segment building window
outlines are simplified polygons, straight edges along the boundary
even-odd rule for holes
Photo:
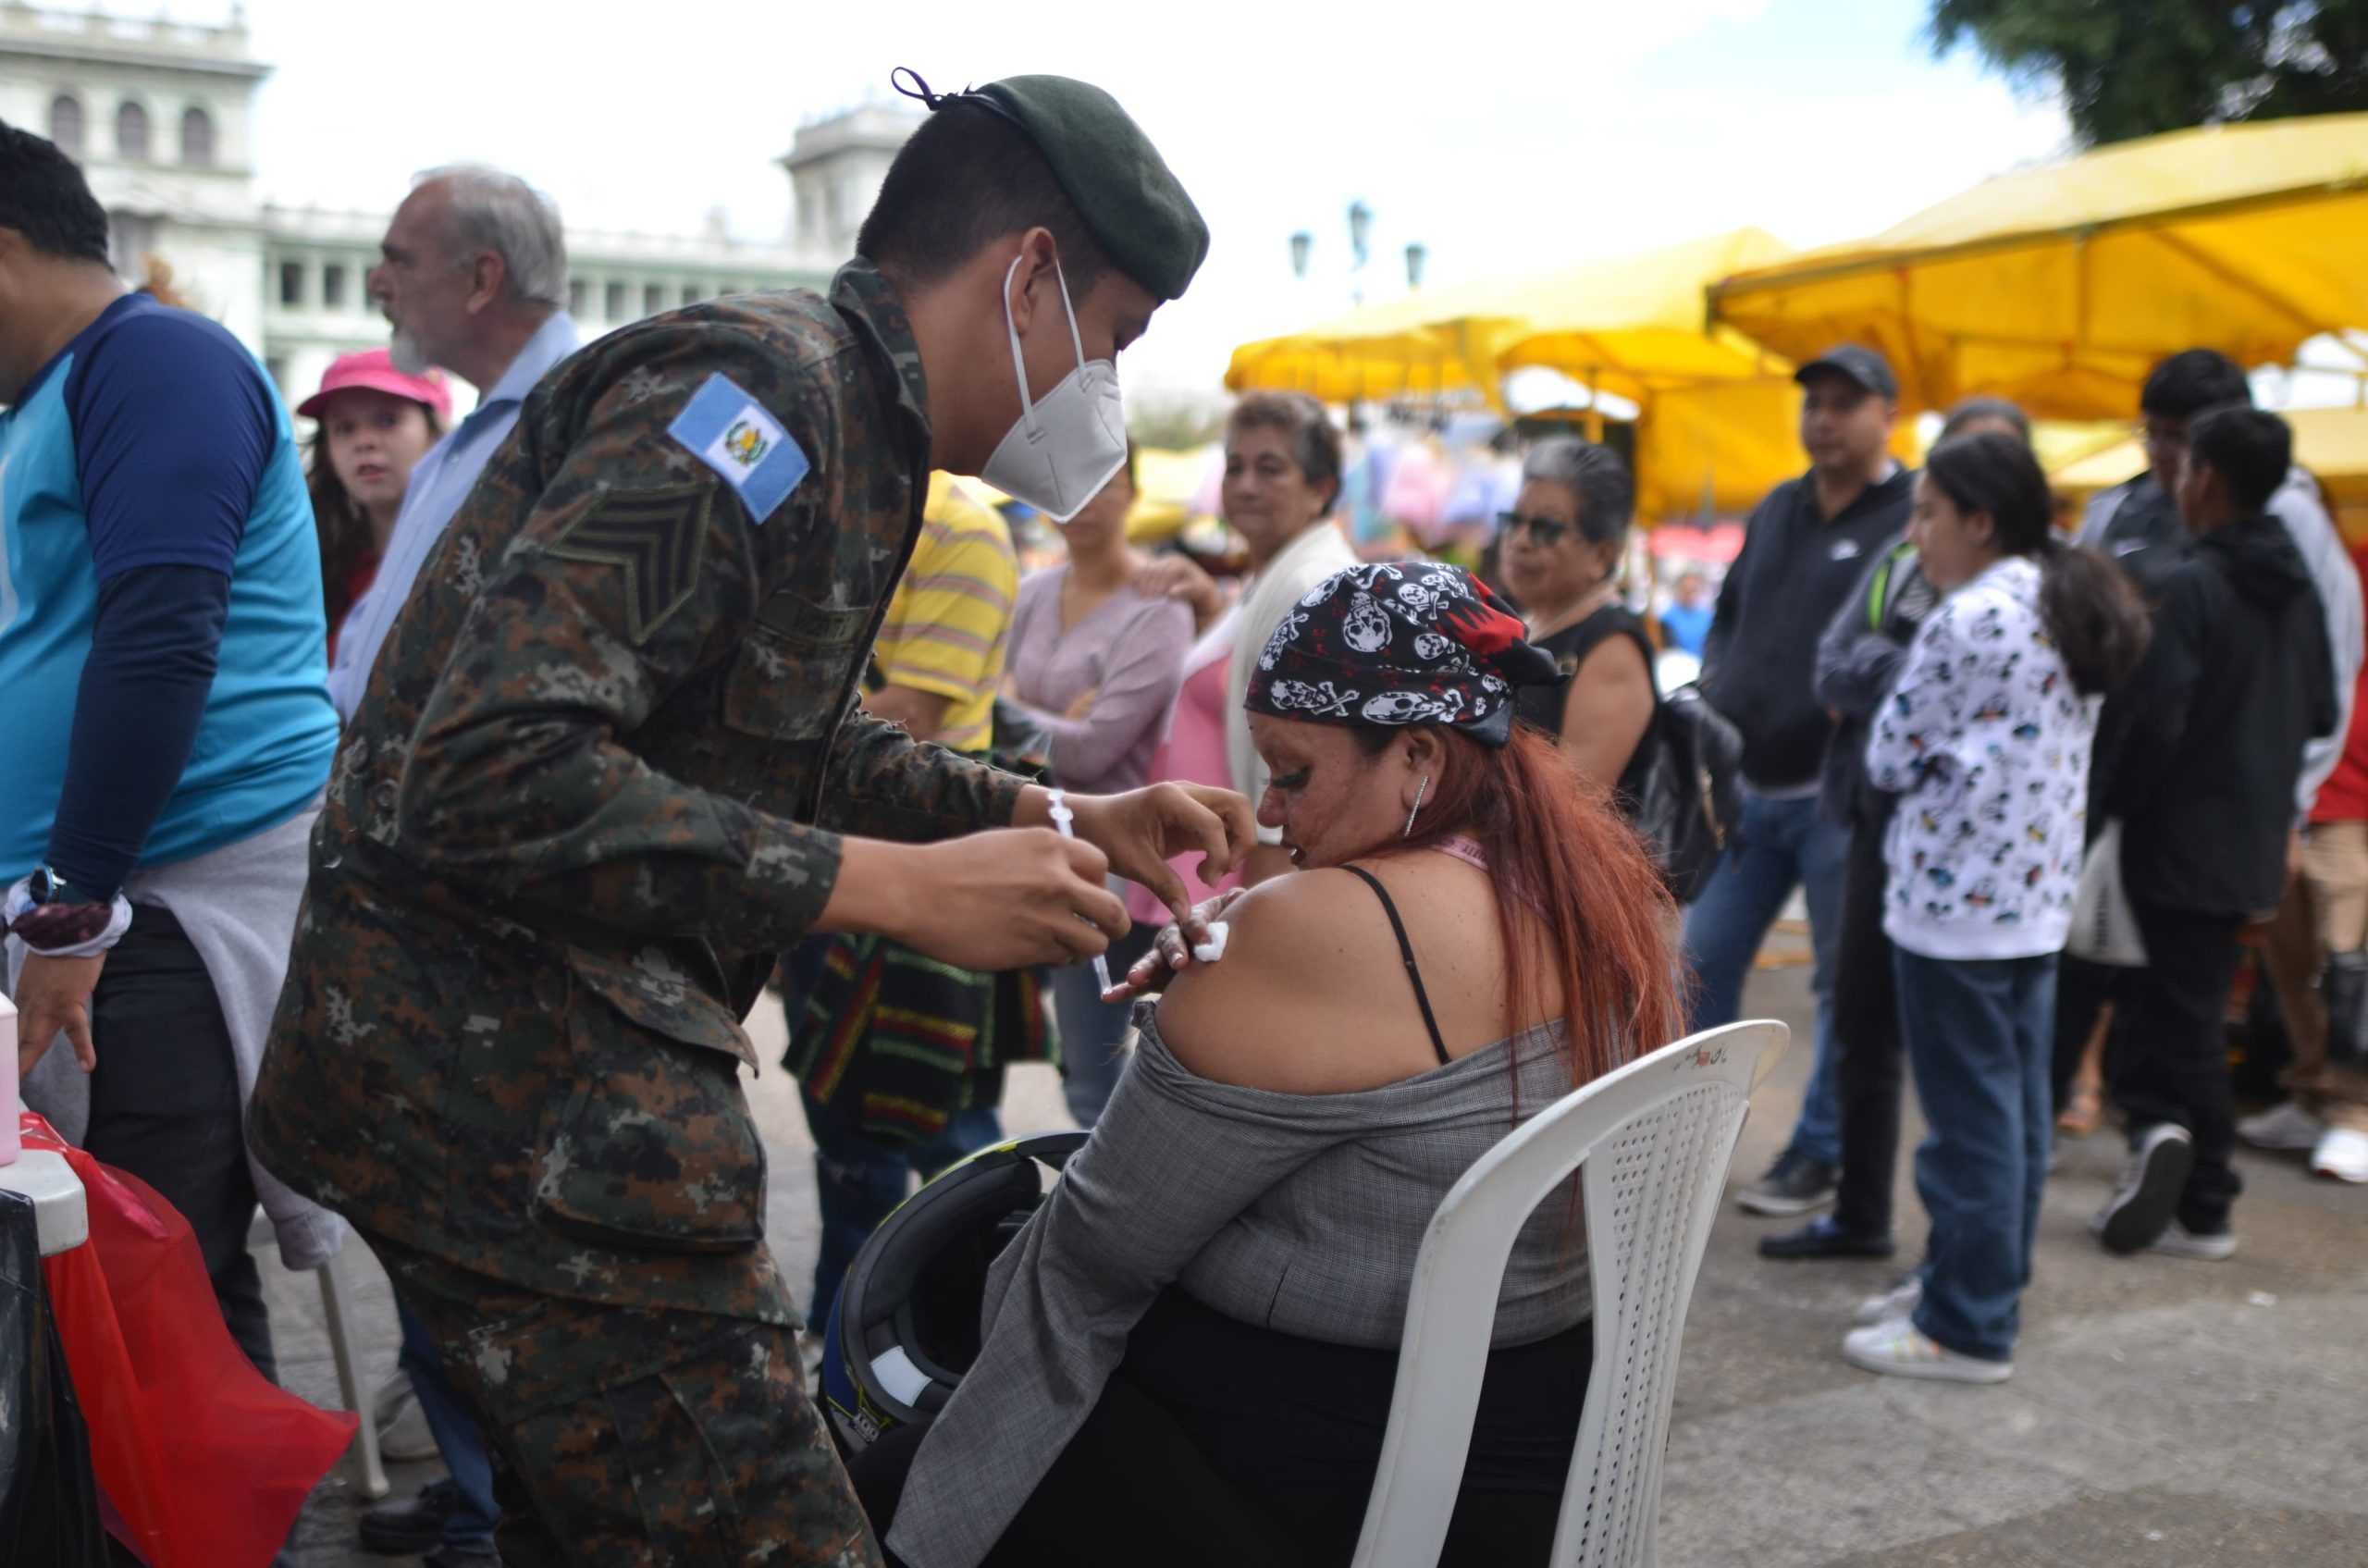
[[[699,302],[702,297],[699,288],[695,284],[684,284],[680,292],[680,301],[682,305],[687,307]]]
[[[623,282],[611,281],[606,284],[604,290],[604,318],[611,322],[623,321],[626,316],[627,288]]]
[[[278,271],[278,302],[284,306],[298,306],[303,302],[303,267],[301,262],[288,261],[280,264]]]
[[[646,284],[642,290],[642,309],[645,315],[657,315],[664,310],[666,294],[662,284]]]
[[[185,110],[180,122],[180,161],[185,166],[195,167],[213,167],[216,157],[215,126],[210,117],[203,108],[192,106]]]
[[[79,99],[68,93],[59,93],[51,103],[49,112],[49,140],[70,157],[80,158],[83,153],[84,132],[83,110]]]
[[[571,315],[580,316],[585,315],[587,290],[586,283],[580,279],[571,279],[568,286],[569,312]]]
[[[118,156],[128,162],[145,162],[150,154],[149,122],[145,109],[136,102],[125,101],[119,105],[116,118],[116,141]]]
[[[321,284],[321,302],[325,308],[333,309],[344,308],[346,301],[347,268],[341,264],[327,264],[323,266]]]

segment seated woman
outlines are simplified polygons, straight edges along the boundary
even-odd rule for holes
[[[894,1559],[918,1568],[1016,1563],[1327,1564],[1351,1558],[1383,1438],[1413,1263],[1428,1221],[1449,1186],[1523,1118],[1674,1033],[1680,1021],[1662,918],[1669,902],[1642,846],[1545,735],[1512,724],[1515,690],[1557,677],[1502,602],[1452,567],[1363,565],[1329,577],[1287,615],[1258,660],[1246,699],[1255,743],[1272,773],[1260,821],[1279,830],[1297,870],[1238,897],[1223,961],[1188,967],[1143,1019],[1136,1063],[1046,1204],[992,1268],[980,1355],[937,1421],[916,1439],[894,1433],[857,1457],[855,1479]],[[1509,1567],[1546,1560],[1584,1400],[1591,1350],[1584,1224],[1574,1192],[1540,1205],[1511,1256],[1462,1496],[1444,1562]]]

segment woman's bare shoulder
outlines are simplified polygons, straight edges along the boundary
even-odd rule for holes
[[[1375,1087],[1401,1074],[1375,1075],[1371,1052],[1349,1048],[1343,1037],[1359,1032],[1360,993],[1370,994],[1375,977],[1398,969],[1394,939],[1374,894],[1345,870],[1297,871],[1260,884],[1227,910],[1230,933],[1222,961],[1190,966],[1169,987],[1158,1009],[1160,1034],[1178,1061],[1201,1078],[1247,1087],[1299,1093],[1338,1093]]]

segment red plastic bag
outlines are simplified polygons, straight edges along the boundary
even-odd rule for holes
[[[263,1378],[228,1335],[187,1220],[143,1182],[65,1144],[39,1116],[26,1111],[21,1123],[25,1146],[61,1152],[87,1189],[90,1242],[43,1261],[44,1278],[77,1396],[90,1426],[92,1468],[136,1549],[154,1568],[265,1568],[283,1544],[307,1495],[347,1449],[358,1423],[353,1414],[325,1412]]]

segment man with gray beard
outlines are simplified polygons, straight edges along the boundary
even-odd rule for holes
[[[487,461],[515,426],[526,392],[579,345],[578,328],[566,313],[567,268],[560,217],[552,203],[516,177],[488,168],[462,166],[427,171],[395,213],[366,285],[393,327],[392,359],[407,374],[439,366],[479,389],[478,407],[437,442],[416,465],[375,582],[353,604],[341,631],[328,685],[341,721],[352,717],[382,644],[414,580]]]

